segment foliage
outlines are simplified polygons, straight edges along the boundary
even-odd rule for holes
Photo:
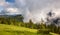
[[[0,16],[0,24],[6,24],[10,25],[10,24],[14,25],[18,25],[19,22],[23,22],[23,16],[22,15],[18,15],[14,16],[13,15],[9,16],[5,15],[6,16]]]
[[[23,27],[29,28],[32,29],[37,29],[38,31],[36,32],[40,33],[49,34],[49,32],[51,32],[60,34],[60,27],[57,27],[54,23],[50,25],[46,25],[46,22],[45,24],[43,20],[39,23],[41,24],[37,24],[33,23],[31,19],[30,19],[28,23],[24,23],[23,20],[23,16],[19,15],[15,15],[17,16],[12,16],[4,17],[0,17],[0,24],[13,25]],[[16,29],[17,29],[17,28],[16,27]],[[24,29],[25,29],[26,28],[24,28]]]
[[[16,26],[10,25],[0,24],[0,35],[51,35],[49,34],[44,34],[40,33],[40,34],[37,33],[37,29],[31,29],[23,27]]]

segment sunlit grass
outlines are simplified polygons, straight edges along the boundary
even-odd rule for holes
[[[27,31],[35,33],[38,31],[35,29],[31,29],[23,27],[21,27],[10,25],[4,25],[0,24],[0,30],[8,30],[19,31]]]
[[[22,27],[11,25],[0,24],[0,35],[59,35],[57,34],[49,32],[51,33],[49,34],[41,34],[43,33],[37,34],[37,29],[33,29]]]
[[[60,35],[60,34],[58,34],[50,32],[51,35]]]
[[[37,35],[37,30],[35,29],[31,29],[23,27],[21,27],[10,25],[0,24],[0,35]]]

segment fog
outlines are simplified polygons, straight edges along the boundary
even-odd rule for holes
[[[46,20],[47,16],[48,18],[47,13],[50,12],[52,9],[53,14],[54,13],[56,14],[50,18],[58,17],[60,14],[59,15],[60,11],[60,0],[15,0],[15,2],[11,3],[7,2],[4,0],[0,0],[0,6],[2,6],[5,13],[6,14],[10,15],[21,14],[24,16],[24,20],[22,21],[27,22],[31,19],[33,22],[40,22],[42,18],[45,22]],[[9,9],[11,10],[8,10]],[[15,11],[14,12],[14,10],[15,10]],[[2,13],[2,12],[1,11],[1,13]],[[8,12],[8,13],[7,14],[7,12]]]

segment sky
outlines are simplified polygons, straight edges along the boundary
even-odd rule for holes
[[[30,20],[28,19],[32,19],[33,22],[40,22],[42,18],[45,22],[46,21],[47,15],[47,13],[51,11],[51,9],[54,14],[55,12],[55,16],[51,17],[51,18],[55,17],[59,17],[60,13],[60,0],[0,0],[0,14],[5,15],[13,15],[22,14],[24,18],[24,20],[22,21],[27,22]]]
[[[16,1],[14,0],[6,0],[6,2],[14,3]]]

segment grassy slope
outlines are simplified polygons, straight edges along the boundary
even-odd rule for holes
[[[36,34],[37,30],[33,29],[32,29],[21,27],[10,25],[8,25],[0,24],[0,35],[38,35]]]
[[[36,29],[29,29],[30,28],[18,27],[18,26],[13,26],[13,25],[5,25],[5,24],[0,24],[0,35],[39,35],[37,34],[37,30]],[[45,35],[45,34],[41,34],[41,35]],[[49,35],[49,34],[46,34],[46,35]],[[55,34],[52,34],[55,35]],[[39,34],[40,35],[40,34]]]
[[[0,29],[3,30],[8,30],[19,31],[27,31],[35,33],[38,31],[34,29],[24,28],[26,27],[21,27],[10,25],[4,25],[0,24]]]

